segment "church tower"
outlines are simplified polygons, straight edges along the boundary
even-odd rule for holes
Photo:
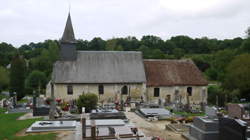
[[[77,57],[76,45],[76,41],[75,39],[73,27],[72,25],[70,13],[69,12],[65,28],[63,34],[63,35],[60,41],[59,40],[60,46],[60,60],[63,61],[75,61]]]

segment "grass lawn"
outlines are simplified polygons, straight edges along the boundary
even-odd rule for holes
[[[3,139],[10,140],[47,140],[53,140],[56,138],[56,134],[51,134],[37,135],[19,136],[15,136],[16,133],[24,129],[29,127],[32,123],[38,120],[42,120],[41,119],[37,119],[21,120],[15,120],[19,117],[23,115],[23,113],[15,113],[13,114],[0,114],[0,140],[5,140]]]
[[[0,107],[0,114],[1,114],[7,111],[6,109]]]
[[[27,103],[29,101],[26,99],[22,99],[16,102],[20,103]]]

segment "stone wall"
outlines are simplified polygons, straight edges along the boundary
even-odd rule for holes
[[[145,98],[143,95],[145,94],[146,87],[145,84],[107,84],[103,84],[104,88],[104,94],[99,95],[99,91],[98,88],[99,84],[73,84],[73,95],[68,95],[67,92],[67,84],[55,84],[54,89],[55,98],[59,98],[61,99],[68,100],[77,99],[80,95],[88,93],[95,93],[98,97],[100,102],[114,102],[117,98],[119,101],[121,97],[122,97],[124,101],[127,99],[127,96],[131,96],[131,99],[134,100],[140,100],[142,95]],[[121,90],[123,86],[125,86],[126,85],[128,88],[128,93],[127,95],[123,95],[121,96]],[[46,96],[50,98],[51,94],[49,90],[47,90]]]
[[[146,92],[146,97],[148,101],[154,103],[158,103],[159,99],[161,99],[164,104],[168,97],[166,96],[170,95],[170,102],[173,102],[178,98],[181,103],[185,104],[187,103],[187,99],[186,97],[187,93],[187,89],[188,87],[192,87],[192,94],[193,95],[189,96],[190,104],[200,104],[201,102],[206,103],[207,103],[207,87],[205,86],[182,86],[176,87],[178,86],[175,86],[171,87],[147,87]],[[159,88],[160,90],[160,96],[158,97],[154,97],[154,88]],[[179,99],[178,97],[179,95]]]

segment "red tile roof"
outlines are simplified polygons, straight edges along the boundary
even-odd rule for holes
[[[193,62],[192,60],[155,60],[151,59],[147,60],[148,59],[144,60],[144,64],[147,82],[147,86],[206,86],[208,83],[206,79],[203,76],[201,72],[196,66]]]

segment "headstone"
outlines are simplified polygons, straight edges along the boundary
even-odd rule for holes
[[[216,107],[212,107],[206,106],[205,108],[205,112],[206,116],[209,116],[207,117],[213,119],[217,117],[217,108]]]
[[[235,118],[242,119],[245,111],[244,108],[244,106],[240,104],[229,104],[227,105],[228,111],[228,116],[232,118]]]
[[[218,120],[215,120],[204,117],[195,117],[194,120],[193,124],[190,126],[189,133],[188,135],[189,139],[204,140],[219,140],[219,131]]]
[[[4,106],[4,102],[5,98],[1,100],[0,103],[0,107],[3,108]]]
[[[85,107],[82,107],[82,114],[86,113],[85,112]]]
[[[219,136],[220,140],[246,140],[246,131],[247,127],[246,122],[243,121],[238,119],[224,118],[219,118],[219,130],[220,132]]]

